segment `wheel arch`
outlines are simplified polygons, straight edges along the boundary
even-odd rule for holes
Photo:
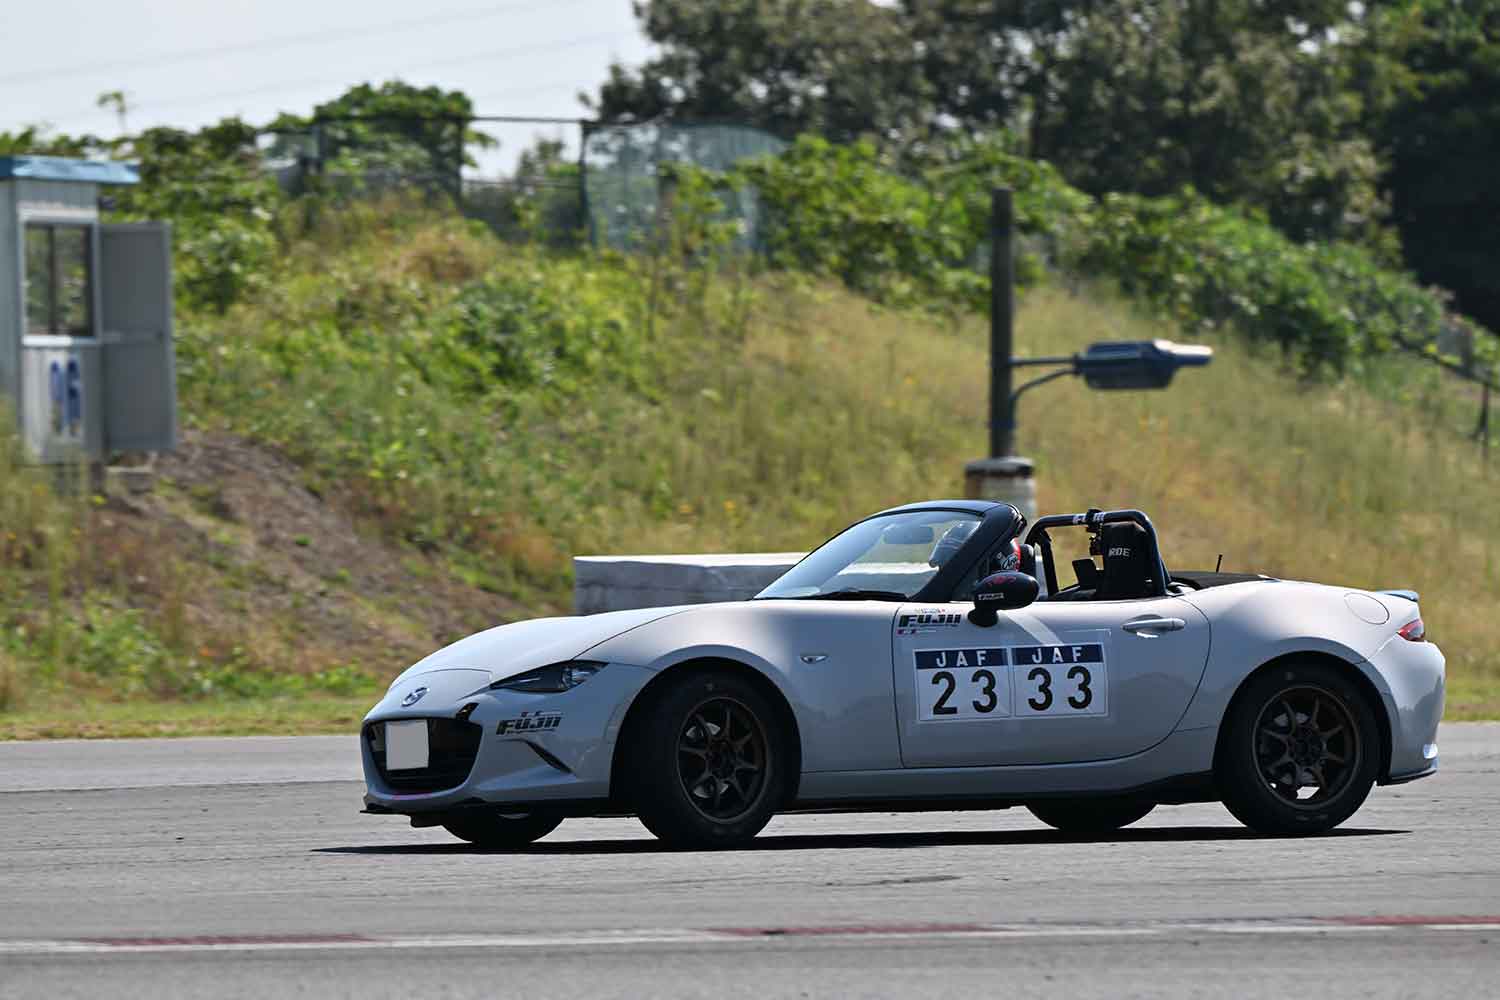
[[[1393,739],[1392,724],[1384,698],[1370,677],[1353,662],[1335,654],[1312,650],[1285,652],[1267,661],[1248,673],[1240,682],[1225,707],[1217,727],[1213,763],[1217,774],[1224,747],[1224,735],[1227,722],[1251,683],[1260,676],[1288,663],[1319,663],[1332,667],[1350,679],[1363,693],[1378,722],[1380,758],[1377,780],[1384,782],[1390,771]]]
[[[789,757],[787,794],[783,805],[791,804],[797,797],[801,778],[802,740],[796,717],[785,694],[765,673],[741,661],[721,656],[702,656],[676,663],[658,672],[636,695],[626,710],[613,751],[610,769],[610,798],[619,805],[629,805],[624,801],[625,785],[620,779],[622,756],[649,713],[649,707],[675,679],[685,674],[709,670],[720,670],[734,673],[753,683],[772,705],[785,738]]]

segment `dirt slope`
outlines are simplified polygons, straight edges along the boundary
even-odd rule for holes
[[[423,654],[472,631],[525,616],[513,602],[455,579],[441,564],[361,531],[337,503],[314,494],[304,485],[296,467],[271,450],[228,434],[188,432],[176,453],[160,456],[154,490],[140,495],[115,493],[100,514],[118,566],[135,570],[132,582],[141,607],[155,607],[188,631],[201,647],[241,646],[252,661],[279,669],[314,670],[347,663],[384,678]]]

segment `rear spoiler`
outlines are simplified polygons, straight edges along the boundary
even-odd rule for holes
[[[1419,599],[1419,595],[1416,591],[1408,589],[1386,589],[1377,592],[1381,594],[1398,597],[1412,602],[1417,603]]]

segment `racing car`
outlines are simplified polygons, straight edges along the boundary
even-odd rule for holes
[[[1315,834],[1331,830],[1358,810],[1374,785],[1407,782],[1436,772],[1445,658],[1426,636],[1415,592],[1318,585],[1247,573],[1168,571],[1150,518],[1133,508],[1050,515],[1030,523],[1014,505],[990,501],[937,500],[891,508],[856,522],[805,557],[751,600],[522,621],[480,632],[437,651],[400,674],[361,725],[366,813],[399,814],[486,847],[515,848],[546,835],[568,816],[634,815],[661,840],[687,848],[742,845],[780,812],[1028,808],[1040,821],[1072,834],[1104,834],[1137,821],[1159,805],[1221,800],[1244,825],[1271,835]]]

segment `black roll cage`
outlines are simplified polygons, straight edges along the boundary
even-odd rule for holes
[[[1024,538],[1025,544],[1036,544],[1040,550],[1048,595],[1056,594],[1058,589],[1055,565],[1048,528],[1068,526],[1082,527],[1091,534],[1097,535],[1101,527],[1106,523],[1133,522],[1145,529],[1148,534],[1157,565],[1156,596],[1168,596],[1167,586],[1170,579],[1162,557],[1157,534],[1149,517],[1139,509],[1120,509],[1105,511],[1091,509],[1084,513],[1048,515],[1037,519],[1028,529]]]

